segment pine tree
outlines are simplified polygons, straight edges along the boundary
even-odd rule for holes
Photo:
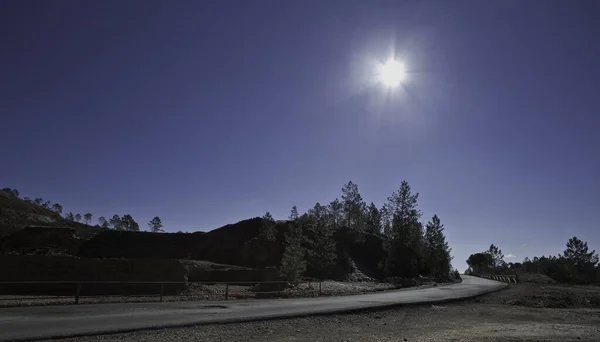
[[[294,206],[291,211],[290,216],[291,223],[290,221],[289,229],[285,234],[285,249],[282,257],[280,269],[280,275],[285,279],[291,281],[297,281],[306,270],[306,251],[302,245],[304,240],[303,237],[301,224],[299,221],[298,212],[296,206]]]
[[[365,221],[366,205],[361,196],[358,190],[358,186],[350,181],[342,189],[342,204],[343,208],[345,225],[351,229],[358,231],[364,230]]]
[[[595,254],[595,250],[589,251],[587,243],[575,237],[569,239],[566,245],[567,247],[563,253],[563,257],[567,260],[574,266],[580,268],[593,267],[598,263],[599,259],[598,255]]]
[[[427,270],[433,275],[437,277],[446,277],[450,274],[451,266],[450,261],[451,263],[450,249],[443,233],[444,229],[437,215],[434,215],[431,221],[426,224],[425,233],[425,255]]]
[[[267,240],[272,241],[276,239],[277,231],[276,233],[275,221],[269,211],[268,213],[268,210],[262,218],[261,226],[259,232],[259,238]]]
[[[86,226],[87,225],[89,225],[89,222],[90,224],[92,218],[92,214],[90,213],[86,213],[84,216]]]
[[[336,249],[337,246],[334,237],[334,231],[333,227],[330,223],[327,208],[317,202],[314,207],[301,217],[300,221],[307,233],[307,266],[313,271],[314,275],[320,278],[324,278],[330,275],[332,271],[331,268],[335,263],[337,258]]]
[[[343,205],[337,198],[329,204],[327,210],[328,208],[329,216],[330,216],[331,224],[333,225],[333,229],[339,229],[344,221],[344,212]]]
[[[388,253],[388,257],[385,264],[385,268],[388,275],[404,277],[413,277],[419,274],[423,264],[423,229],[422,224],[418,221],[421,216],[421,212],[417,208],[418,193],[413,194],[409,185],[406,181],[403,181],[399,190],[391,195],[385,205],[386,213],[391,221],[391,225],[388,232],[390,240],[386,241],[386,249]]]
[[[370,233],[377,233],[377,234],[381,233],[381,214],[377,207],[376,207],[372,201],[367,210],[366,230]]]
[[[149,222],[148,223],[149,228],[150,226],[150,231],[156,233],[163,232],[163,225],[161,219],[157,216],[156,216]]]

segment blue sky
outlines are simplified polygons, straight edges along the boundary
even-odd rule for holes
[[[350,180],[358,184],[364,199],[379,205],[406,179],[419,194],[424,220],[436,213],[445,225],[457,267],[464,269],[467,256],[496,243],[515,262],[526,256],[561,253],[568,238],[575,235],[600,250],[600,133],[600,85],[599,2],[592,1],[259,1],[5,1],[0,4],[0,145],[2,186],[18,188],[24,196],[39,196],[62,204],[66,211],[94,213],[94,217],[130,213],[142,224],[159,214],[168,231],[208,230],[269,211],[277,218],[285,218],[294,204],[303,212],[317,202],[326,203],[341,195],[341,186]],[[393,54],[405,63],[408,74],[403,86],[390,92],[372,80],[373,65]]]

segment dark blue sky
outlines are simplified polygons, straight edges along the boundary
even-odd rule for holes
[[[107,216],[130,213],[143,224],[158,214],[169,231],[206,230],[271,211],[276,218],[285,218],[294,204],[303,212],[316,202],[327,203],[340,195],[343,183],[354,180],[366,201],[380,205],[406,179],[419,194],[425,219],[437,213],[444,224],[459,269],[468,255],[495,243],[516,262],[533,255],[561,253],[568,238],[576,235],[600,250],[600,133],[600,3],[596,1],[209,1],[64,1],[0,1],[0,179],[3,186],[18,188],[24,196],[40,197],[61,203],[69,211]],[[403,87],[388,93],[368,79],[374,62],[388,58],[392,50],[410,72]]]

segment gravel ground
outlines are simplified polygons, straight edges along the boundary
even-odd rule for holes
[[[61,340],[67,341],[256,341],[483,341],[600,341],[600,304],[592,299],[600,295],[600,288],[582,287],[545,287],[529,284],[510,286],[505,290],[468,301],[440,306],[405,307],[381,311],[245,323],[198,326],[166,329]],[[567,308],[556,308],[558,302],[564,304]],[[527,302],[524,298],[533,298]]]

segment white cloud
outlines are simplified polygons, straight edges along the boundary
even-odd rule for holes
[[[509,254],[504,257],[506,258],[516,258],[516,256],[512,254]]]

